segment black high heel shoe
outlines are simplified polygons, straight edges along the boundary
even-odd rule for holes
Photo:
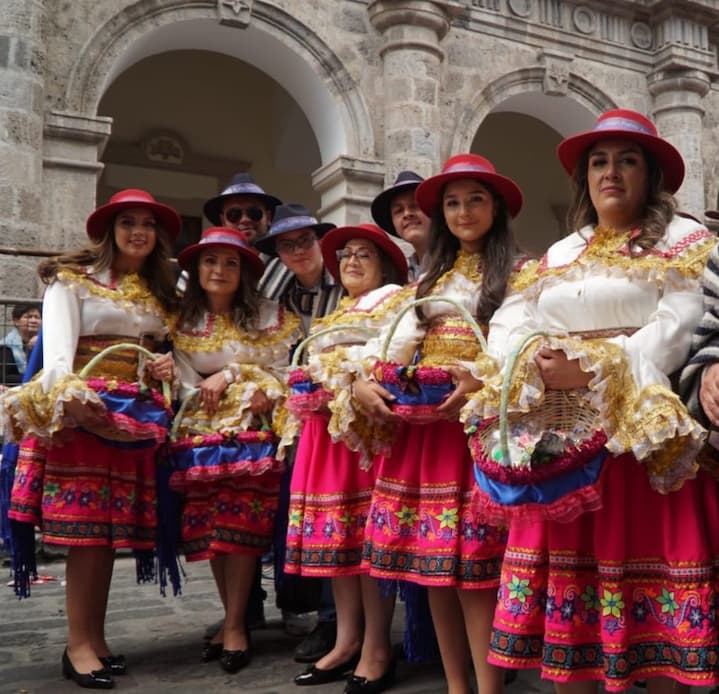
[[[210,662],[219,659],[223,652],[223,643],[212,643],[208,642],[203,647],[201,653],[201,660],[204,662]]]
[[[390,662],[385,672],[377,679],[373,680],[369,680],[365,677],[360,677],[353,674],[348,678],[347,683],[344,690],[344,694],[379,694],[390,688],[395,684],[396,676],[396,660],[393,658]]]
[[[98,657],[101,663],[102,663],[105,669],[109,671],[111,675],[124,675],[127,671],[127,663],[124,655],[118,655],[108,654],[110,655]]]
[[[99,689],[110,689],[114,687],[114,682],[110,673],[107,669],[96,670],[89,673],[80,673],[76,671],[68,656],[66,648],[62,656],[62,673],[65,678],[72,680],[81,687]]]
[[[326,669],[319,668],[314,665],[310,666],[302,673],[297,675],[294,679],[295,684],[299,686],[313,686],[346,679],[348,673],[352,671],[359,661],[360,654],[356,653],[344,662],[332,668]]]
[[[250,663],[252,655],[252,650],[250,646],[245,650],[225,650],[223,649],[219,659],[220,661],[220,665],[224,671],[233,674],[244,668]]]

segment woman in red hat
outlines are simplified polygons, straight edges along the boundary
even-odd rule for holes
[[[483,694],[502,691],[502,670],[486,663],[486,657],[506,531],[483,523],[470,503],[473,485],[472,464],[459,414],[467,394],[481,387],[481,381],[494,369],[493,360],[482,354],[473,330],[450,303],[427,303],[406,314],[398,324],[387,353],[387,361],[408,365],[419,355],[417,366],[436,367],[449,371],[457,387],[436,410],[436,419],[425,424],[400,422],[389,454],[375,460],[376,480],[366,532],[364,556],[372,576],[410,581],[428,587],[430,605],[450,694],[470,692],[469,667],[470,650],[479,689]],[[419,184],[415,194],[420,207],[431,219],[427,268],[411,298],[447,296],[461,303],[484,329],[504,299],[516,259],[509,221],[522,207],[522,193],[514,181],[497,173],[490,161],[478,155],[462,154],[449,158],[441,172]],[[398,420],[387,404],[395,398],[377,382],[356,381],[354,394],[372,416],[392,422]],[[385,333],[369,345],[365,353],[379,357],[377,346],[387,338]]]
[[[607,692],[624,691],[637,679],[646,679],[649,692],[688,692],[690,686],[716,685],[718,642],[715,614],[719,560],[719,496],[716,482],[694,463],[705,434],[671,390],[669,378],[687,359],[692,332],[703,314],[699,280],[715,240],[699,222],[677,215],[673,194],[682,182],[684,167],[680,153],[658,134],[652,122],[635,111],[617,109],[601,114],[593,129],[562,141],[557,155],[575,184],[568,218],[577,231],[551,246],[538,266],[519,279],[525,309],[510,340],[539,328],[549,335],[530,342],[520,356],[510,390],[510,410],[544,408],[545,392],[558,390],[577,393],[595,412],[595,427],[607,437],[603,452],[585,465],[582,496],[571,495],[570,522],[555,520],[511,524],[494,624],[490,662],[511,667],[541,667],[543,676],[554,681],[558,692],[595,694],[602,681]]]
[[[362,446],[360,434],[369,424],[351,405],[350,387],[354,372],[361,368],[360,353],[363,343],[391,319],[402,300],[401,286],[407,282],[407,262],[401,250],[381,228],[370,224],[334,228],[322,238],[321,246],[325,267],[342,285],[347,294],[334,312],[314,323],[311,334],[316,336],[308,345],[309,364],[306,368],[313,382],[322,386],[330,404],[304,416],[304,424],[292,417],[284,433],[290,441],[301,431],[290,488],[290,502],[285,571],[306,576],[331,577],[337,613],[337,636],[332,650],[294,680],[298,686],[316,685],[346,679],[358,663],[364,635],[368,650],[385,653],[387,668],[391,658],[390,629],[394,600],[381,597],[377,582],[365,575],[360,566],[364,529],[373,483],[373,474],[360,464],[361,454],[346,447],[342,437],[350,437],[353,449]],[[387,671],[387,682],[394,677],[394,669]],[[323,334],[327,330],[339,326],[344,329]],[[355,691],[349,683],[345,691]]]
[[[233,673],[248,665],[252,655],[245,615],[257,558],[270,548],[283,464],[273,434],[280,420],[285,393],[284,380],[290,347],[301,337],[299,320],[275,303],[261,298],[256,287],[265,265],[242,232],[226,227],[212,227],[204,231],[199,242],[183,250],[178,257],[179,265],[189,273],[186,290],[182,300],[178,322],[172,336],[186,407],[178,413],[171,447],[173,468],[170,485],[184,495],[182,518],[182,540],[187,561],[209,560],[225,611],[223,626],[202,651],[203,661],[219,660],[223,670]]]
[[[174,210],[159,203],[146,191],[131,189],[119,192],[90,215],[85,226],[92,243],[84,249],[43,262],[38,270],[47,287],[43,302],[43,370],[40,378],[7,393],[1,405],[5,435],[34,438],[24,440],[16,474],[10,515],[13,520],[41,525],[45,542],[68,547],[66,574],[67,647],[62,656],[62,673],[84,688],[112,688],[112,675],[125,673],[125,658],[112,654],[104,638],[105,612],[116,548],[152,551],[155,545],[155,452],[166,435],[171,413],[157,390],[159,380],[172,381],[174,366],[170,353],[148,360],[126,347],[103,359],[85,379],[75,374],[104,348],[123,343],[136,343],[154,350],[166,339],[168,315],[176,309],[174,275],[169,261],[170,243],[180,233],[181,221]]]

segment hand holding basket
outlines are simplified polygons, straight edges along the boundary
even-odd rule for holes
[[[546,337],[548,333],[534,332],[525,337],[509,357],[504,372],[498,416],[479,423],[476,432],[470,436],[470,449],[475,462],[475,499],[488,523],[503,524],[519,519],[529,522],[546,519],[569,522],[582,513],[600,507],[598,480],[607,451],[604,446],[608,438],[598,425],[598,413],[591,405],[585,391],[546,390],[541,404],[528,412],[508,413],[509,395],[515,365],[528,343],[538,337]]]
[[[474,318],[460,302],[452,298],[444,296],[430,296],[417,299],[405,305],[392,321],[382,347],[380,360],[376,362],[373,373],[378,383],[393,395],[395,400],[387,404],[393,412],[406,421],[414,423],[424,423],[437,420],[439,416],[436,411],[456,387],[452,376],[446,368],[413,364],[407,365],[387,361],[387,355],[395,332],[403,316],[418,305],[438,302],[451,304],[470,327],[482,352],[487,352],[487,344],[481,329]]]
[[[306,369],[299,365],[305,349],[315,340],[320,337],[334,332],[347,331],[353,331],[369,337],[373,334],[368,328],[352,325],[337,325],[328,327],[310,335],[298,344],[293,354],[288,380],[290,394],[285,402],[287,409],[299,418],[305,418],[310,414],[324,409],[332,398],[332,394],[319,383],[314,382],[310,377]]]
[[[132,343],[118,343],[105,348],[91,359],[81,370],[78,375],[98,394],[106,409],[91,425],[81,427],[107,443],[120,445],[135,442],[160,443],[165,440],[172,415],[170,407],[171,397],[169,383],[162,381],[162,395],[140,383],[124,383],[105,378],[92,378],[91,373],[101,361],[118,351],[134,351],[150,359],[155,357],[154,353],[140,345]]]

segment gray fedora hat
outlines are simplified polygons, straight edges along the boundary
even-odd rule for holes
[[[328,231],[336,227],[331,223],[320,223],[305,206],[297,203],[280,204],[276,209],[268,234],[254,244],[259,251],[269,255],[277,255],[275,244],[276,239],[283,234],[305,228],[314,229],[318,238]]]
[[[392,185],[378,194],[371,204],[371,214],[374,220],[382,229],[391,234],[397,236],[397,233],[392,222],[391,213],[391,203],[393,198],[398,194],[407,190],[415,189],[424,179],[414,172],[408,171],[401,171]]]
[[[282,204],[281,200],[273,196],[266,193],[254,180],[250,174],[242,172],[234,175],[231,181],[219,195],[208,200],[203,207],[203,213],[214,225],[221,225],[220,216],[222,209],[223,200],[228,197],[236,195],[249,195],[259,197],[269,207],[272,213],[277,206]]]

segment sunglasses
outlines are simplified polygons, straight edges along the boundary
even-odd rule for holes
[[[233,224],[239,222],[244,215],[253,222],[257,222],[261,220],[264,214],[264,210],[259,207],[253,206],[245,209],[240,207],[231,207],[224,211],[224,216],[227,221]]]

